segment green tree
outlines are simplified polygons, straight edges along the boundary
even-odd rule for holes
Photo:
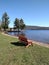
[[[5,32],[8,27],[9,23],[9,18],[6,12],[5,12],[2,17],[2,27],[4,30]]]
[[[18,29],[18,34],[19,36],[19,31],[20,25],[19,24],[20,22],[18,18],[16,18],[14,22],[14,28]]]
[[[19,36],[19,32],[20,28],[22,31],[25,27],[25,25],[23,19],[20,19],[20,21],[17,17],[14,22],[14,29],[18,29],[18,34]]]
[[[22,31],[25,27],[25,25],[23,19],[20,19],[20,28]]]

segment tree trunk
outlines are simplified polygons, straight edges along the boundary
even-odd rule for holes
[[[18,29],[18,37],[19,35],[19,27]]]
[[[6,28],[4,26],[4,31],[6,31]]]

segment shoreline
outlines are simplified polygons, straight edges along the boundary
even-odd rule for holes
[[[47,43],[38,42],[33,40],[31,40],[33,44],[35,44],[45,47],[49,48],[49,44]],[[17,36],[13,36],[3,33],[1,34],[8,36],[15,38],[19,39],[18,38]]]

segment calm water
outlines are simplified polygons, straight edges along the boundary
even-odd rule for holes
[[[33,40],[46,43],[49,43],[49,30],[25,30],[22,32],[24,32],[27,38]],[[8,34],[13,35],[15,35],[16,37],[17,32],[8,32]]]

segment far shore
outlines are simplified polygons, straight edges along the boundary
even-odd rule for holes
[[[35,44],[45,47],[49,48],[49,44],[45,43],[39,42],[32,40],[31,40],[33,44]],[[13,36],[6,34],[4,32],[1,34],[8,36],[15,38],[19,39],[18,38],[18,36]]]

